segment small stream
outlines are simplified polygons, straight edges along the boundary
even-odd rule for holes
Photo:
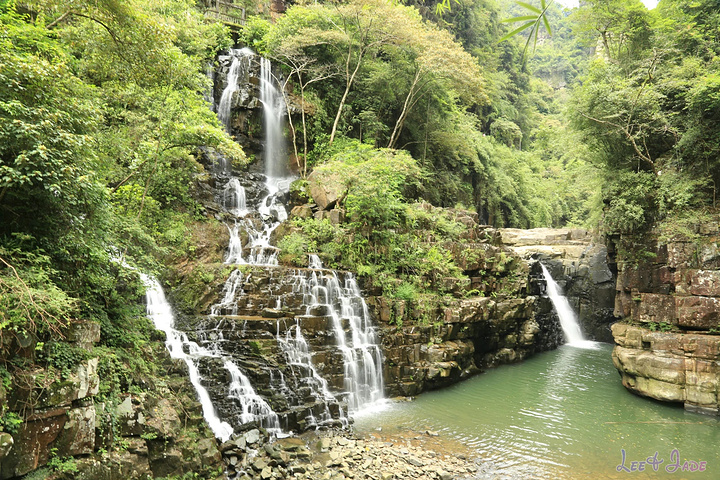
[[[356,419],[355,429],[361,433],[373,432],[380,428],[386,433],[411,429],[415,431],[431,430],[460,441],[476,453],[481,463],[480,479],[625,479],[654,479],[659,478],[720,479],[720,422],[717,418],[686,412],[681,408],[638,397],[625,390],[611,361],[611,344],[598,344],[596,349],[578,348],[566,345],[556,350],[540,354],[520,364],[503,366],[446,389],[421,395],[413,402],[392,403],[386,410]],[[632,461],[643,461],[656,453],[660,462],[656,472],[651,464],[642,465],[646,471],[625,471],[620,465],[632,470]],[[681,471],[685,461],[698,461],[697,471]],[[706,461],[705,471],[700,471],[700,461]],[[673,469],[678,457],[681,467]],[[622,463],[623,448],[627,459]]]

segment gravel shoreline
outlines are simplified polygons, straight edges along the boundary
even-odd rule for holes
[[[320,480],[363,479],[384,480],[444,480],[474,478],[478,472],[478,463],[470,455],[469,450],[457,441],[444,438],[436,432],[408,430],[392,434],[380,431],[362,435],[342,430],[331,430],[305,433],[301,435],[287,438],[271,438],[254,429],[220,446],[227,468],[228,479],[263,480],[290,478]]]

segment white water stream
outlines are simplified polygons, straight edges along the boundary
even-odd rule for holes
[[[576,316],[566,297],[563,295],[559,286],[555,281],[545,266],[541,263],[542,272],[547,286],[547,293],[558,315],[561,327],[568,345],[583,348],[596,348],[596,342],[586,340],[583,335],[578,321]]]
[[[175,321],[171,307],[167,301],[161,286],[157,280],[144,274],[140,274],[143,281],[146,286],[147,315],[153,321],[155,328],[166,333],[166,346],[172,358],[184,360],[188,368],[190,380],[196,391],[203,410],[203,415],[214,435],[223,442],[228,440],[233,432],[233,428],[226,422],[219,419],[207,391],[201,382],[202,378],[197,367],[197,360],[204,357],[217,357],[216,353],[200,346],[196,343],[189,340],[186,334],[173,328]]]
[[[224,262],[228,264],[245,264],[276,267],[278,250],[269,243],[272,233],[288,216],[281,198],[288,192],[292,180],[287,168],[287,159],[282,121],[287,109],[277,88],[270,62],[261,57],[260,99],[263,105],[265,136],[264,154],[267,194],[256,204],[248,205],[245,188],[226,160],[221,161],[218,179],[227,181],[218,194],[218,200],[232,219],[227,225],[230,240]],[[173,357],[185,360],[202,405],[205,418],[216,436],[224,442],[234,433],[232,426],[218,417],[198,370],[198,359],[209,357],[221,359],[229,377],[226,397],[237,405],[237,413],[229,420],[242,424],[254,421],[275,434],[280,433],[280,420],[268,403],[255,392],[248,378],[223,348],[223,332],[225,317],[238,315],[237,299],[245,294],[242,286],[250,277],[236,268],[225,282],[219,303],[210,306],[209,325],[201,335],[204,347],[188,340],[187,335],[174,329],[174,318],[160,286],[154,279],[147,278],[148,313],[158,328],[166,332],[168,349]],[[335,341],[343,357],[344,387],[339,397],[346,401],[350,412],[356,412],[383,399],[382,356],[375,331],[370,321],[369,312],[353,276],[346,273],[342,287],[335,272],[323,270],[320,258],[313,254],[308,261],[313,270],[296,273],[293,293],[303,295],[307,315],[320,309],[331,318]],[[334,421],[328,405],[340,403],[313,363],[311,350],[298,319],[282,333],[278,319],[276,339],[287,359],[289,368],[320,405],[308,411],[307,426],[319,426]],[[218,116],[229,134],[232,124],[231,113],[234,96],[239,89],[238,81],[249,75],[254,53],[248,49],[231,50],[232,62],[227,75],[227,83],[217,107]],[[281,389],[288,389],[281,369],[278,377],[270,370],[270,378],[276,378]],[[343,425],[348,425],[347,414],[340,409],[339,419]],[[277,297],[277,307],[282,308],[281,296]]]
[[[242,49],[234,49],[230,51],[232,57],[232,61],[227,76],[227,87],[224,89],[217,107],[217,114],[219,119],[224,126],[227,132],[230,133],[231,125],[231,110],[233,97],[239,86],[238,80],[247,73],[250,65],[250,60],[254,53],[247,47]]]
[[[311,271],[296,272],[293,293],[303,295],[303,302],[306,306],[306,315],[311,316],[319,311],[331,317],[333,330],[337,347],[342,353],[344,370],[344,393],[350,414],[368,408],[372,408],[384,398],[384,388],[382,372],[382,355],[375,329],[371,321],[368,309],[354,278],[349,272],[345,274],[344,286],[341,286],[336,271]]]

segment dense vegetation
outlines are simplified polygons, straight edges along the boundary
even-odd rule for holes
[[[599,45],[599,51],[581,85],[575,90],[570,117],[591,151],[591,161],[602,167],[604,180],[603,199],[603,230],[608,233],[640,233],[660,219],[666,224],[699,223],[704,211],[717,207],[717,186],[720,179],[718,114],[720,85],[718,73],[718,22],[720,18],[716,1],[687,2],[671,0],[661,2],[655,11],[648,12],[637,2],[599,2],[577,12],[575,16],[581,38],[589,45]]]
[[[192,193],[193,179],[203,170],[193,156],[198,145],[214,146],[242,163],[245,159],[239,147],[230,141],[201,96],[207,81],[200,71],[219,49],[229,45],[228,33],[221,26],[206,23],[189,1],[123,1],[74,2],[50,0],[18,3],[8,1],[0,3],[0,286],[0,376],[6,389],[9,385],[9,371],[31,367],[36,361],[62,376],[88,353],[62,343],[69,322],[84,320],[101,324],[101,340],[98,353],[103,383],[99,400],[109,399],[153,368],[144,350],[152,331],[140,300],[144,287],[135,272],[122,266],[124,261],[153,271],[165,256],[188,249],[185,231],[204,216]]]
[[[312,219],[299,221],[281,243],[285,263],[294,263],[306,252],[320,252],[329,265],[351,268],[378,281],[393,294],[408,296],[429,286],[425,279],[459,274],[441,242],[457,241],[462,227],[421,203],[474,210],[483,223],[517,227],[584,225],[612,234],[643,232],[659,220],[669,227],[694,223],[716,206],[720,167],[720,10],[713,0],[664,0],[649,13],[638,0],[589,1],[569,13],[554,4],[546,14],[554,35],[541,34],[535,48],[523,56],[524,37],[497,42],[509,29],[500,20],[523,13],[511,1],[459,0],[443,13],[436,10],[437,1],[349,0],[345,2],[297,2],[271,21],[267,7],[248,1],[250,16],[238,39],[282,66],[289,103],[297,106],[289,136],[303,177],[313,170],[342,176],[349,190],[344,202],[348,220],[340,226]],[[203,97],[209,86],[203,70],[234,41],[226,27],[206,20],[193,0],[28,0],[0,0],[0,359],[0,378],[6,388],[10,371],[39,362],[61,371],[84,353],[61,351],[66,324],[78,319],[100,323],[106,398],[132,383],[133,374],[151,368],[138,353],[151,337],[140,303],[143,287],[135,271],[121,266],[123,261],[147,271],[158,271],[168,258],[192,255],[188,232],[203,222],[214,222],[196,199],[195,184],[205,173],[195,157],[200,146],[216,148],[241,166],[247,162],[241,149],[224,132]],[[36,346],[32,355],[16,355],[29,340]]]

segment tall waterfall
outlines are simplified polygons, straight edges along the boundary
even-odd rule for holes
[[[595,342],[585,340],[580,327],[578,320],[567,299],[562,293],[559,286],[554,280],[545,266],[541,263],[542,272],[547,285],[547,293],[558,315],[561,327],[568,345],[580,347],[592,347]]]
[[[277,249],[270,245],[270,236],[280,223],[287,218],[287,212],[284,205],[278,198],[288,191],[290,182],[286,166],[287,160],[283,130],[283,120],[286,109],[283,97],[276,88],[270,61],[260,56],[260,98],[263,108],[265,135],[265,144],[264,153],[267,195],[252,207],[247,205],[245,189],[238,178],[232,175],[232,169],[227,165],[223,165],[223,174],[230,176],[223,190],[221,202],[226,211],[236,218],[227,226],[230,239],[227,253],[224,262],[230,264],[277,265]],[[248,75],[250,64],[255,55],[251,50],[245,48],[230,50],[232,60],[227,77],[227,83],[224,89],[217,109],[219,118],[230,132],[233,95],[239,90],[238,81],[243,79]],[[243,252],[242,231],[248,240]]]
[[[189,340],[186,334],[175,329],[174,325],[175,321],[171,307],[167,301],[161,286],[157,280],[141,273],[141,278],[146,286],[147,313],[157,329],[166,333],[166,345],[172,358],[183,360],[187,365],[191,382],[195,389],[202,407],[204,417],[215,436],[224,442],[228,440],[233,432],[233,428],[226,422],[220,420],[216,413],[208,392],[202,384],[196,361],[203,357],[216,357],[215,352],[201,347],[196,343]]]
[[[228,383],[221,390],[216,385],[208,387],[224,419],[235,425],[253,421],[273,432],[280,432],[281,419],[263,397],[270,398],[269,390],[283,396],[286,402],[273,400],[284,425],[294,424],[301,428],[348,424],[347,412],[355,413],[383,399],[382,352],[368,309],[353,276],[324,269],[318,255],[309,257],[310,269],[296,271],[292,276],[252,278],[257,269],[234,269],[227,279],[216,304],[210,306],[206,319],[197,325],[198,345],[186,339],[179,351],[194,351],[215,358],[212,365],[223,365]],[[221,159],[215,167],[217,203],[222,206],[229,237],[224,263],[275,267],[279,250],[269,242],[274,230],[288,217],[284,202],[292,179],[288,167],[283,121],[287,109],[268,60],[260,58],[259,96],[263,107],[265,137],[263,157],[265,164],[264,186],[260,184],[262,175],[235,176],[230,163]],[[230,51],[232,60],[227,77],[227,83],[217,107],[218,116],[229,132],[232,124],[231,108],[240,86],[253,72],[255,54],[247,49]],[[207,391],[200,384],[196,362],[192,362],[200,393],[217,436],[225,441],[234,431],[229,424],[218,419]],[[319,322],[325,322],[320,337],[308,335]],[[251,349],[262,348],[277,355],[266,357]],[[275,347],[267,345],[267,333],[274,333]],[[319,350],[314,355],[324,363],[314,364],[311,343]],[[323,332],[328,332],[330,342],[321,342]],[[251,379],[256,383],[260,395],[252,388]],[[283,317],[274,320],[278,310]],[[284,356],[286,363],[274,360]],[[276,330],[267,331],[268,323]]]
[[[283,97],[275,86],[271,62],[267,59],[261,57],[261,75],[260,98],[263,105],[265,136],[266,141],[264,154],[265,164],[265,172],[269,180],[283,178],[288,174],[286,166],[287,160],[283,130],[283,119],[286,108]]]

